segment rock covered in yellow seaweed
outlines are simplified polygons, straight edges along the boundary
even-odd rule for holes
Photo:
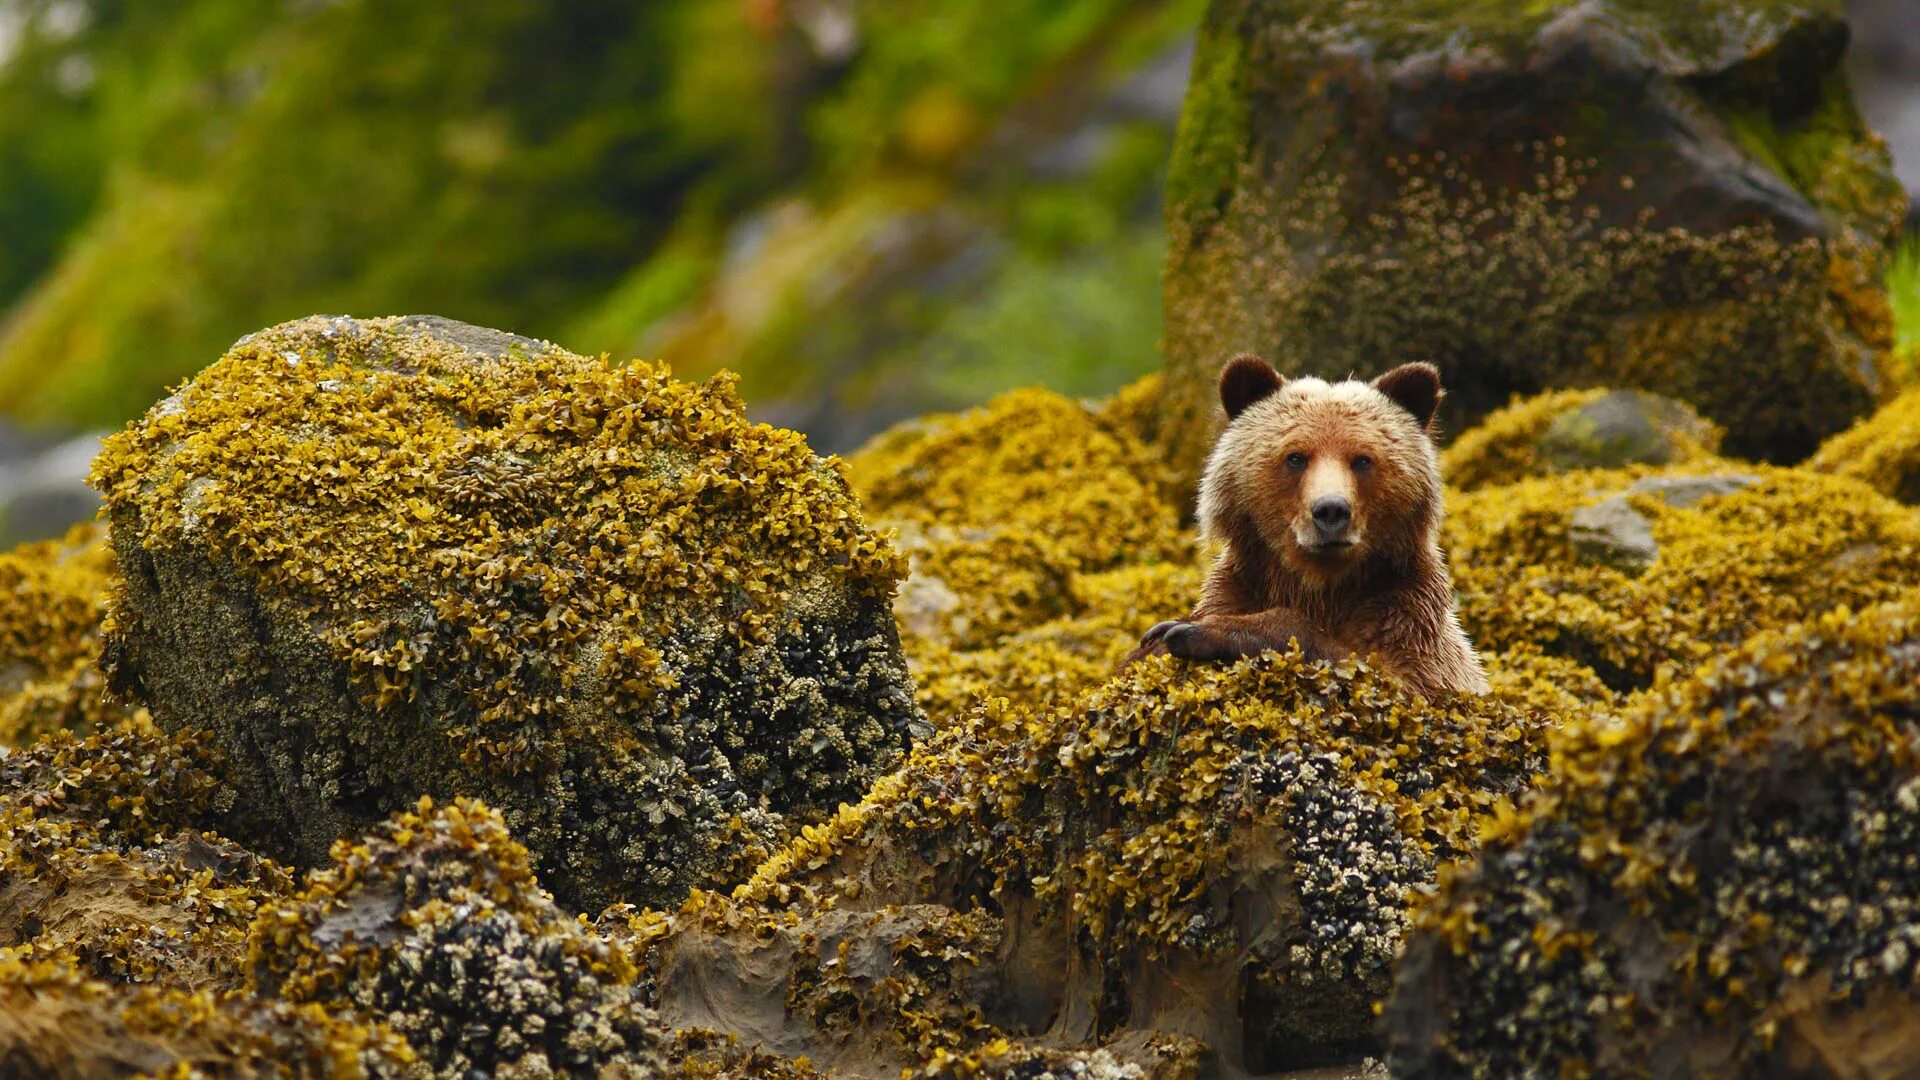
[[[1542,761],[1547,715],[1496,694],[1422,701],[1358,662],[1313,665],[1294,654],[1269,654],[1232,666],[1195,666],[1156,658],[1053,709],[989,700],[934,735],[862,801],[777,853],[727,901],[714,896],[636,928],[663,1012],[715,985],[752,989],[788,1044],[826,1061],[843,1046],[841,1029],[783,1005],[789,986],[814,984],[814,968],[850,974],[862,1033],[890,1023],[901,1032],[892,1066],[921,1068],[963,1059],[999,1038],[1044,1035],[1049,1044],[1092,1048],[1153,1031],[1197,1040],[1230,1067],[1262,1072],[1342,1060],[1371,1032],[1373,1004],[1386,995],[1412,892],[1432,882],[1437,864],[1467,854],[1492,808],[1521,793]],[[970,1024],[918,1031],[907,1008],[888,1013],[865,987],[884,981],[852,963],[870,949],[862,938],[831,948],[790,948],[785,941],[829,941],[827,928],[894,913],[917,920],[908,940],[939,939],[935,953],[967,960],[972,976],[918,977],[907,963],[892,971],[893,992],[914,1000],[973,1003]]]
[[[1920,387],[1912,387],[1852,427],[1828,439],[1808,463],[1810,469],[1856,478],[1907,504],[1920,504]]]
[[[1586,468],[1615,468],[1634,464],[1669,465],[1711,461],[1724,434],[1683,403],[1642,391],[1592,388],[1554,391],[1517,400],[1494,412],[1453,441],[1441,455],[1442,478],[1451,487],[1470,491],[1514,482],[1526,478]]]
[[[1616,720],[1574,726],[1556,741],[1551,771],[1538,795],[1488,829],[1486,847],[1422,910],[1386,1020],[1395,1077],[1638,1075],[1717,1077],[1889,1076],[1902,1074],[1920,1054],[1916,968],[1920,956],[1920,590],[1858,613],[1843,608],[1797,625],[1765,631],[1689,676],[1659,684]]]
[[[101,649],[101,624],[112,579],[113,562],[104,527],[89,524],[77,526],[60,539],[24,545],[0,554],[0,745],[28,743],[41,734],[62,730],[81,735],[129,722],[137,710],[109,701],[97,665]]]
[[[416,811],[399,813],[366,837],[336,843],[330,867],[315,872],[301,896],[263,909],[252,929],[253,989],[262,996],[356,1011],[401,1033],[437,1077],[566,1075],[639,1080],[660,1075],[662,1033],[633,985],[634,970],[623,955],[558,908],[535,880],[525,849],[509,835],[500,816],[479,803],[464,799],[437,808],[424,797]]]
[[[106,497],[123,585],[109,642],[110,674],[170,728],[200,724],[231,751],[231,771],[260,827],[244,837],[286,857],[317,864],[332,841],[427,793],[480,793],[511,819],[555,893],[584,908],[621,898],[667,903],[695,885],[725,884],[755,849],[862,791],[903,749],[916,710],[888,604],[903,567],[868,530],[836,467],[811,455],[800,435],[748,422],[729,380],[679,383],[657,366],[612,366],[527,339],[428,317],[365,320],[313,317],[253,334],[105,446],[93,478]]]
[[[849,474],[873,520],[896,527],[913,569],[895,604],[924,707],[935,724],[945,724],[985,692],[1037,705],[1066,700],[1102,680],[1152,622],[1192,606],[1203,571],[1190,534],[1181,531],[1172,476],[1140,435],[1159,377],[1151,376],[1125,388],[1099,408],[1036,388],[1011,392],[967,413],[922,418],[885,432],[849,458]]]
[[[182,989],[224,991],[239,987],[243,976],[247,930],[258,904],[289,891],[292,879],[283,869],[210,831],[233,805],[214,774],[218,763],[196,739],[169,737],[144,724],[78,739],[64,732],[48,736],[26,749],[0,749],[0,945],[43,957],[60,956],[87,978]]]
[[[1920,583],[1920,517],[1854,479],[1756,465],[1725,463],[1714,469],[1582,471],[1473,492],[1451,498],[1444,535],[1464,625],[1480,649],[1534,649],[1590,666],[1617,690],[1644,688],[1664,665],[1684,671],[1760,630],[1807,618],[1843,604],[1861,608],[1893,597]],[[1611,509],[1612,516],[1588,518],[1590,511]]]

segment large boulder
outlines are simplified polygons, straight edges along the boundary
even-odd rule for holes
[[[1112,1050],[1148,1076],[1192,1076],[1193,1059],[1256,1073],[1357,1061],[1371,1043],[1374,1004],[1386,994],[1414,893],[1434,883],[1437,866],[1468,853],[1492,808],[1520,795],[1539,768],[1550,716],[1505,694],[1421,700],[1362,663],[1314,664],[1288,652],[1221,667],[1149,660],[1066,703],[1042,708],[993,697],[945,726],[861,802],[777,853],[728,899],[702,894],[675,913],[635,916],[631,930],[661,1013],[673,1025],[712,1026],[853,1075],[878,1077],[1005,1052],[1001,1039],[1032,1039],[1038,1047]]]
[[[1536,796],[1486,830],[1487,845],[1422,912],[1386,1015],[1394,1076],[1410,1080],[1477,1076],[1904,1077],[1920,1058],[1920,858],[1920,591],[1863,612],[1843,608],[1802,624],[1770,631],[1643,698],[1618,719],[1574,726],[1555,749],[1555,768]]]
[[[313,317],[254,334],[106,445],[93,478],[106,497],[123,584],[105,658],[112,677],[169,728],[204,727],[225,750],[242,805],[230,828],[271,853],[313,866],[334,840],[428,796],[481,796],[505,815],[561,901],[589,908],[617,899],[672,902],[694,885],[724,885],[765,845],[861,793],[904,749],[916,711],[888,604],[901,571],[892,550],[867,531],[843,478],[796,434],[748,422],[728,380],[681,384],[655,366],[614,366],[526,339],[428,317],[365,320]]]
[[[1859,121],[1840,66],[1848,35],[1838,1],[1722,0],[1699,6],[1630,0],[1496,0],[1463,8],[1324,0],[1213,0],[1205,20],[1168,184],[1169,254],[1165,279],[1167,390],[1175,463],[1196,473],[1214,424],[1213,375],[1235,351],[1260,351],[1287,373],[1373,373],[1409,357],[1438,363],[1451,390],[1449,420],[1466,422],[1520,393],[1591,384],[1640,387],[1689,401],[1726,430],[1731,452],[1777,460],[1802,458],[1886,392],[1890,321],[1880,276],[1906,204],[1883,147]]]

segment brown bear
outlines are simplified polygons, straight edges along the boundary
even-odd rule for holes
[[[1297,643],[1307,656],[1322,659],[1367,653],[1419,693],[1488,691],[1484,670],[1455,613],[1448,569],[1438,542],[1443,493],[1432,431],[1442,393],[1438,371],[1426,363],[1405,363],[1370,383],[1353,380],[1331,383],[1310,377],[1287,380],[1258,357],[1240,356],[1223,369],[1219,389],[1228,419],[1202,477],[1198,512],[1203,531],[1226,545],[1206,579],[1199,604],[1188,618],[1154,625],[1128,659],[1163,653],[1194,660],[1223,661]]]

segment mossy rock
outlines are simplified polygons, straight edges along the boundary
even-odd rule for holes
[[[1168,183],[1169,254],[1165,279],[1168,449],[1186,476],[1196,476],[1216,423],[1215,374],[1238,351],[1263,353],[1285,374],[1370,375],[1409,357],[1439,364],[1450,390],[1447,421],[1459,429],[1515,395],[1569,386],[1633,386],[1687,401],[1726,431],[1729,451],[1748,457],[1797,461],[1888,393],[1891,320],[1881,277],[1906,204],[1885,150],[1856,114],[1841,68],[1848,33],[1838,1],[1718,0],[1699,6],[1650,0],[1352,3],[1347,0],[1214,0],[1204,21]]]
[[[522,338],[427,317],[366,320],[314,317],[253,334],[106,445],[93,479],[106,496],[122,583],[105,658],[112,677],[169,728],[204,727],[224,749],[242,800],[234,834],[277,856],[317,865],[337,837],[362,830],[422,795],[479,794],[502,810],[558,897],[583,908],[621,899],[671,903],[693,886],[726,884],[762,846],[857,794],[900,755],[917,714],[888,604],[902,571],[894,552],[867,531],[842,476],[793,433],[748,422],[728,380],[686,385],[651,365],[613,366]]]
[[[1272,1071],[1356,1059],[1371,1039],[1373,1004],[1386,994],[1413,892],[1433,882],[1436,865],[1471,851],[1481,819],[1543,768],[1544,733],[1553,718],[1502,694],[1423,701],[1361,663],[1313,664],[1294,654],[1268,654],[1230,667],[1150,660],[1065,704],[1043,709],[990,698],[934,736],[860,802],[775,855],[725,902],[711,896],[652,922],[643,935],[662,1010],[725,985],[734,1014],[781,1017],[783,1045],[822,1061],[842,1046],[833,1016],[781,1009],[789,989],[827,959],[861,955],[861,941],[835,949],[783,947],[825,926],[896,910],[946,912],[915,917],[950,937],[951,955],[969,956],[971,991],[945,966],[936,978],[902,961],[890,971],[897,1000],[972,1003],[964,1024],[914,1028],[915,1013],[859,992],[849,1008],[868,1032],[891,1023],[902,1033],[888,1067],[924,1067],[1013,1038],[1087,1049],[1155,1035],[1194,1039],[1227,1070]]]
[[[1764,632],[1690,676],[1657,686],[1616,720],[1575,726],[1556,744],[1554,769],[1538,794],[1491,826],[1477,860],[1449,878],[1419,918],[1386,1019],[1395,1077],[1628,1075],[1710,1077],[1895,1076],[1909,1070],[1917,1052],[1915,968],[1920,958],[1920,801],[1920,591],[1862,612],[1842,608],[1801,624]]]
[[[1882,492],[1909,504],[1920,505],[1920,387],[1907,390],[1853,427],[1829,439],[1807,464],[1814,470],[1860,479]]]
[[[1843,604],[1860,608],[1892,598],[1920,583],[1920,522],[1910,510],[1855,480],[1793,469],[1743,465],[1699,474],[1686,469],[1582,471],[1455,495],[1443,531],[1464,626],[1482,650],[1534,649],[1590,667],[1617,691],[1645,688],[1664,666],[1684,671],[1764,629],[1802,620]],[[1581,526],[1592,509],[1605,505],[1643,524],[1646,548],[1630,559],[1625,551],[1582,550]]]
[[[103,527],[91,524],[76,526],[60,539],[24,545],[0,554],[0,745],[24,745],[45,734],[60,730],[82,735],[123,726],[145,712],[108,699],[104,679],[98,669],[105,604],[114,580],[113,556]]]
[[[252,930],[252,990],[260,996],[367,1015],[404,1036],[435,1077],[458,1080],[476,1075],[573,1076],[641,1080],[663,1075],[662,1032],[633,985],[634,969],[623,954],[562,911],[535,881],[526,850],[509,835],[499,815],[469,799],[437,808],[424,797],[416,810],[396,815],[370,835],[336,844],[330,867],[315,872],[300,896],[263,909]]]
[[[1512,402],[1460,435],[1441,455],[1442,478],[1452,487],[1468,491],[1583,468],[1616,468],[1639,464],[1661,466],[1712,461],[1724,434],[1682,402],[1641,391],[1592,388],[1553,391]]]

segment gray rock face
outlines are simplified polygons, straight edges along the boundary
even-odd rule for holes
[[[889,551],[867,532],[845,482],[793,434],[749,423],[726,381],[692,386],[645,367],[613,368],[528,339],[435,319],[310,318],[254,334],[107,445],[100,468],[124,590],[104,660],[116,684],[146,703],[164,728],[207,730],[226,752],[241,802],[234,833],[286,859],[318,865],[336,836],[360,830],[421,797],[478,796],[505,815],[556,896],[583,909],[618,900],[670,905],[694,886],[726,888],[758,848],[856,798],[905,748],[918,713],[888,603],[900,575]]]
[[[1569,518],[1569,540],[1576,554],[1585,559],[1631,570],[1643,569],[1657,558],[1659,550],[1648,519],[1632,508],[1624,496],[1613,496],[1599,503],[1575,510]]]
[[[1633,464],[1666,465],[1679,455],[1681,439],[1704,444],[1712,439],[1712,428],[1683,403],[1639,390],[1614,391],[1598,400],[1557,416],[1535,443],[1543,462],[1557,470],[1620,467]]]
[[[1691,508],[1708,497],[1729,494],[1758,482],[1758,478],[1747,474],[1675,477],[1643,477],[1629,486],[1627,492],[1575,510],[1569,517],[1569,541],[1579,557],[1631,571],[1642,570],[1659,557],[1659,546],[1652,533],[1651,522],[1630,504],[1629,495],[1648,495],[1674,508]]]
[[[1857,298],[1875,291],[1906,202],[1885,154],[1857,117],[1840,70],[1848,33],[1837,2],[1718,1],[1700,8],[1632,0],[1502,0],[1458,8],[1335,0],[1214,0],[1205,19],[1169,181],[1165,344],[1180,463],[1197,472],[1214,419],[1213,381],[1223,361],[1240,350],[1263,353],[1285,373],[1372,375],[1404,358],[1438,363],[1450,388],[1448,424],[1456,430],[1515,395],[1571,385],[1635,386],[1691,402],[1728,431],[1728,450],[1743,456],[1795,461],[1867,409],[1883,388],[1887,320]]]

